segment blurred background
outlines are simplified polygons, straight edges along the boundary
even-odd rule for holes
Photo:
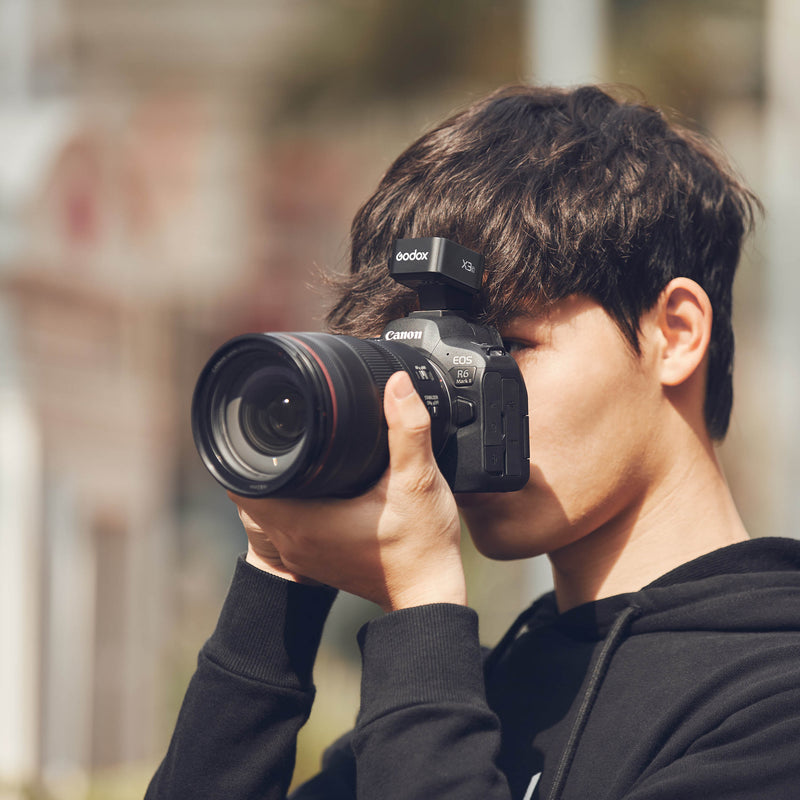
[[[497,85],[525,80],[562,85],[592,81],[632,83],[657,105],[676,110],[721,142],[768,210],[740,268],[736,306],[737,364],[735,417],[721,456],[752,535],[797,535],[800,437],[796,398],[800,389],[800,277],[797,236],[800,207],[800,47],[800,4],[791,0],[101,0],[0,0],[0,799],[139,798],[165,749],[198,650],[213,628],[237,555],[246,545],[233,506],[201,466],[190,438],[189,405],[195,377],[216,344],[248,330],[320,330],[327,301],[320,274],[345,267],[349,221],[395,155],[429,126]],[[353,633],[377,609],[344,596],[336,603],[317,667],[318,701],[300,744],[298,779],[315,770],[321,747],[353,722],[358,700],[358,660]],[[482,614],[482,637],[489,644],[549,580],[543,564],[492,564],[477,558],[466,541],[471,600]]]

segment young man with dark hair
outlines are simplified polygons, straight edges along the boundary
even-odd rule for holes
[[[671,800],[692,797],[759,800],[797,797],[800,778],[800,547],[795,541],[747,538],[712,446],[726,432],[732,399],[731,287],[742,242],[759,204],[707,142],[640,102],[622,101],[595,87],[566,90],[515,87],[491,94],[422,137],[398,158],[353,222],[351,269],[329,318],[332,331],[377,336],[385,323],[414,309],[415,295],[390,281],[386,266],[394,239],[442,235],[486,256],[486,275],[473,316],[499,328],[525,379],[529,394],[531,479],[522,490],[508,494],[452,495],[431,454],[428,413],[405,373],[396,373],[386,385],[384,408],[389,429],[390,467],[376,486],[355,499],[284,500],[234,498],[249,538],[247,558],[240,561],[216,630],[204,647],[168,752],[147,797],[284,798],[291,778],[295,740],[313,701],[311,671],[325,618],[338,588],[372,600],[387,613],[360,631],[363,665],[361,706],[354,730],[328,751],[320,774],[293,794],[297,798],[410,798]],[[494,559],[517,559],[548,553],[556,589],[528,609],[488,657],[480,651],[476,615],[468,608],[459,545],[459,510],[480,552]]]

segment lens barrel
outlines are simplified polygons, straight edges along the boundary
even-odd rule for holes
[[[264,333],[243,335],[224,344],[205,365],[196,385],[192,408],[192,428],[197,449],[210,473],[226,488],[239,495],[257,497],[273,495],[287,497],[346,496],[363,492],[379,478],[388,464],[387,428],[383,412],[383,390],[390,375],[399,370],[406,371],[431,412],[434,453],[442,448],[450,432],[450,403],[447,386],[434,364],[419,351],[405,344],[318,333]]]

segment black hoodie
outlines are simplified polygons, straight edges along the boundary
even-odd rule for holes
[[[363,657],[362,704],[354,731],[327,751],[321,773],[294,793],[296,800],[368,799],[581,800],[786,800],[800,798],[800,541],[759,538],[725,548],[677,568],[640,591],[601,600],[558,615],[553,596],[548,594],[523,614],[496,649],[482,663],[475,613],[459,606],[433,605],[393,613],[367,624],[359,636]],[[147,798],[225,798],[229,800],[275,800],[285,797],[292,770],[296,732],[306,719],[312,701],[311,668],[333,591],[280,582],[240,562],[216,631],[202,651],[168,753],[151,784]]]

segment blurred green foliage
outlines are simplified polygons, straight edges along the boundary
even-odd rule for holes
[[[321,109],[345,111],[385,102],[445,93],[467,86],[479,90],[520,79],[524,71],[524,42],[519,35],[523,6],[521,0],[443,0],[433,3],[422,0],[406,0],[402,2],[358,2],[350,0],[314,3],[314,21],[279,77],[278,100],[271,109],[270,122],[303,119]]]

